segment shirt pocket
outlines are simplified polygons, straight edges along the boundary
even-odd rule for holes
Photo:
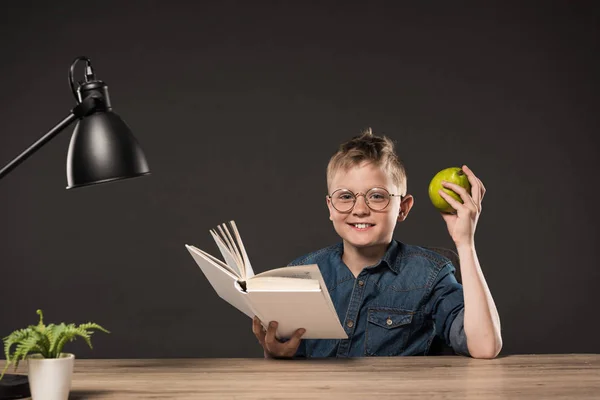
[[[407,343],[409,339],[414,312],[397,308],[379,307],[371,307],[368,310],[365,345],[365,355],[370,356],[396,356],[401,354],[407,346]]]

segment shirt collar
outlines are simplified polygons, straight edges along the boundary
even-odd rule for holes
[[[397,274],[400,268],[399,257],[401,250],[401,245],[397,241],[392,239],[391,243],[389,244],[385,254],[380,261],[376,264],[371,267],[373,268],[383,264],[386,266],[392,271]],[[339,255],[340,259],[343,252],[343,242],[339,242],[335,248]]]
[[[390,270],[397,274],[399,270],[398,256],[400,252],[400,246],[397,241],[392,239],[392,240],[386,251],[386,252],[378,265],[384,262]]]

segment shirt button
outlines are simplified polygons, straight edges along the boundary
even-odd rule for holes
[[[352,328],[354,324],[352,320],[350,320],[347,322],[347,326],[350,328]]]
[[[361,281],[358,281],[359,286],[363,286],[364,285],[364,281],[360,280]]]
[[[388,318],[386,321],[386,323],[388,326],[393,324],[393,320],[392,322],[391,318]]]

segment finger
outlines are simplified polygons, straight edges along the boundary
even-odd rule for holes
[[[481,204],[485,194],[486,189],[480,178],[479,179],[467,165],[463,165],[462,169],[464,170],[467,175],[472,186],[479,189],[472,190],[472,194],[476,204],[478,206],[478,210],[481,210]],[[471,182],[471,176],[475,179],[476,185]],[[476,195],[478,192],[479,196]]]
[[[252,329],[256,336],[257,335],[263,330],[261,322],[259,318],[255,316],[253,319]]]
[[[261,345],[264,347],[265,337],[266,334],[259,319],[256,317],[254,317],[253,322],[252,330]]]
[[[482,202],[484,196],[486,192],[486,189],[481,180],[478,178],[479,183],[480,187],[481,199]]]
[[[473,211],[475,211],[477,208],[475,201],[465,188],[459,185],[445,181],[442,181],[442,186],[450,189],[459,195],[463,201],[463,204]],[[455,206],[454,209],[458,210]]]
[[[461,210],[465,210],[466,206],[462,203],[452,197],[441,189],[437,191],[443,199],[447,201],[450,206],[454,208],[457,212],[457,213]]]
[[[471,186],[471,195],[475,203],[475,204],[479,204],[481,200],[481,193],[480,182],[471,169],[467,166],[463,164],[462,169],[468,177],[469,182]]]
[[[271,321],[267,329],[265,339],[265,344],[268,351],[276,356],[280,355],[281,343],[277,339],[275,334],[277,329],[278,323],[275,321]]]
[[[306,331],[304,328],[301,328],[296,330],[292,336],[285,344],[286,348],[290,351],[288,352],[295,354],[299,346],[301,341],[301,337],[303,336]]]

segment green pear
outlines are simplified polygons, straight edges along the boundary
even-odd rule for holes
[[[470,195],[471,186],[468,177],[460,167],[450,167],[440,171],[434,176],[429,185],[429,196],[431,201],[435,208],[444,213],[452,213],[456,211],[444,198],[442,198],[438,192],[440,188],[446,193],[456,200],[462,203],[463,202],[459,194],[450,189],[443,186],[441,182],[446,181],[464,187]]]

